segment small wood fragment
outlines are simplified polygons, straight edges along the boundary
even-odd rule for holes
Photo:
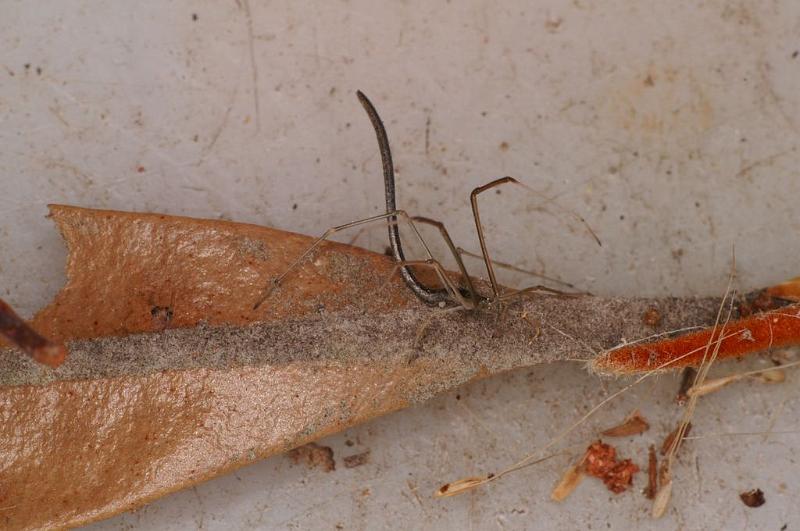
[[[693,385],[697,372],[693,367],[687,367],[682,371],[681,381],[678,392],[676,396],[676,403],[681,406],[685,404],[688,399],[688,391]]]
[[[650,445],[648,459],[648,485],[645,491],[646,498],[652,500],[654,499],[658,490],[658,471],[656,450],[654,445]]]
[[[609,429],[604,430],[601,434],[608,437],[623,437],[641,434],[649,429],[649,424],[637,409],[630,413],[622,423]]]

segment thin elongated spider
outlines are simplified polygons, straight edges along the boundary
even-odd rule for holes
[[[463,263],[461,249],[455,246],[444,224],[429,218],[410,215],[396,207],[396,199],[393,160],[385,127],[373,104],[361,91],[357,91],[357,97],[366,111],[375,131],[381,156],[385,191],[386,213],[373,216],[330,228],[321,236],[280,275],[272,280],[254,306],[256,310],[285,279],[295,269],[323,242],[338,232],[384,219],[388,221],[389,244],[396,266],[409,290],[425,303],[433,305],[458,305],[469,311],[479,306],[501,302],[526,294],[536,293],[563,296],[575,295],[539,285],[504,291],[498,283],[481,222],[477,198],[481,193],[505,184],[522,184],[513,177],[505,176],[473,189],[470,195],[471,206],[481,251],[481,255],[487,271],[492,292],[489,296],[482,295],[477,290]],[[439,261],[435,259],[415,223],[431,225],[438,229],[458,267],[465,286],[456,285]],[[426,258],[422,260],[407,260],[401,243],[398,224],[401,218],[408,223],[424,251]],[[434,270],[444,288],[433,288],[426,286],[418,280],[410,266],[428,267]],[[592,233],[598,243],[597,237]]]

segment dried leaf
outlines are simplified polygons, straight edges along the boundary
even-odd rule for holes
[[[623,437],[641,434],[649,429],[649,424],[641,415],[639,410],[634,410],[621,424],[605,430],[600,434],[610,437]]]
[[[652,500],[655,498],[658,488],[658,478],[657,457],[654,445],[650,445],[648,459],[648,485],[645,491],[645,497]]]

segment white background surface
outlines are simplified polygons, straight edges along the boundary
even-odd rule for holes
[[[63,282],[64,247],[45,214],[49,202],[232,219],[317,235],[329,226],[381,212],[383,203],[378,154],[369,124],[352,92],[359,87],[373,99],[387,124],[396,159],[400,207],[446,221],[457,243],[477,249],[467,198],[471,188],[506,173],[519,178],[541,193],[525,195],[511,188],[485,201],[484,216],[496,258],[558,277],[598,294],[649,295],[720,294],[724,289],[734,244],[741,288],[761,286],[797,275],[800,97],[800,5],[796,1],[612,2],[407,2],[209,2],[0,1],[0,217],[0,294],[28,316],[50,299]],[[569,460],[566,456],[516,474],[487,489],[447,501],[432,500],[431,491],[442,482],[508,465],[545,441],[615,386],[566,365],[535,369],[486,381],[329,439],[339,466],[333,473],[304,469],[279,456],[102,524],[98,528],[334,528],[490,528],[611,527],[791,529],[800,525],[797,435],[705,438],[689,444],[678,466],[673,508],[664,520],[649,523],[640,474],[634,491],[616,497],[589,480],[562,506],[548,501],[548,492]],[[800,422],[795,374],[781,387],[741,384],[702,402],[694,434],[797,429]],[[614,424],[637,406],[654,424],[648,435],[619,443],[620,451],[645,465],[645,447],[671,429],[680,411],[671,402],[677,382],[669,376],[628,395],[567,441],[579,447],[590,442],[594,429]],[[583,215],[604,242],[601,249],[551,201]],[[742,506],[737,493],[756,486],[765,491],[768,503],[758,510]],[[371,462],[354,470],[341,467],[341,457],[369,449]],[[385,230],[374,230],[358,241],[380,251]]]

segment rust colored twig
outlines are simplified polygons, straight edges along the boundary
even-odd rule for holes
[[[773,348],[800,344],[800,304],[792,304],[784,307],[728,323],[724,328],[716,329],[710,328],[669,339],[648,343],[633,344],[610,350],[596,358],[592,363],[593,370],[602,373],[626,374],[663,369],[673,369],[699,365],[708,347],[718,341],[721,343],[717,357],[719,360],[743,356]]]
[[[67,351],[64,345],[52,342],[40,335],[15,313],[11,306],[4,301],[0,299],[0,334],[5,338],[24,351],[33,359],[39,363],[55,368],[63,363],[67,355]]]

